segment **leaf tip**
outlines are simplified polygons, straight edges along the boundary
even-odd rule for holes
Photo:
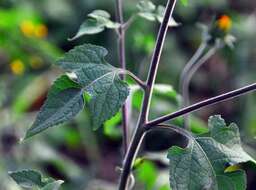
[[[67,41],[71,42],[72,41],[76,40],[77,38],[77,36],[73,36],[75,37],[71,37],[67,38]]]

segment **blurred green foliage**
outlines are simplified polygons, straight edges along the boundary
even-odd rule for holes
[[[86,15],[96,9],[104,9],[114,16],[115,12],[114,1],[92,0],[44,0],[40,1],[30,0],[0,0],[0,146],[0,190],[19,190],[18,186],[8,176],[7,171],[26,168],[32,168],[54,178],[64,180],[63,189],[90,190],[97,189],[98,179],[105,189],[115,189],[116,181],[119,175],[115,170],[116,166],[121,164],[121,118],[120,113],[105,124],[104,128],[96,132],[91,131],[91,122],[86,111],[82,112],[75,120],[64,125],[50,130],[22,144],[18,142],[24,135],[34,119],[37,112],[44,101],[50,85],[60,72],[52,63],[64,52],[76,45],[80,45],[86,42],[104,46],[109,50],[108,61],[118,67],[116,41],[116,36],[113,30],[107,30],[94,36],[86,36],[81,39],[71,42],[67,41],[77,30],[82,22],[86,19]],[[236,35],[237,41],[233,50],[225,49],[219,52],[211,59],[205,65],[193,78],[191,87],[192,101],[198,101],[255,81],[256,57],[255,38],[256,28],[255,1],[207,0],[190,0],[187,6],[178,3],[174,18],[181,26],[171,29],[167,37],[157,80],[157,84],[164,84],[164,88],[156,90],[152,101],[150,117],[154,118],[175,110],[180,107],[178,91],[179,75],[186,62],[193,54],[200,43],[201,37],[201,30],[197,27],[197,23],[209,24],[215,15],[226,13],[232,17],[234,26],[232,32]],[[209,115],[220,114],[229,122],[234,121],[239,125],[245,149],[254,157],[256,156],[256,124],[255,113],[256,98],[253,93],[237,100],[219,104],[205,109],[192,115],[191,127],[195,133],[202,133],[207,131],[205,123]],[[148,22],[139,17],[129,28],[126,41],[128,69],[145,79],[155,41],[159,23]],[[141,189],[145,185],[148,190],[168,190],[168,174],[165,156],[159,156],[142,164],[136,171],[139,180],[136,189]],[[184,140],[178,137],[160,134],[159,141],[154,138],[148,138],[141,153],[146,154],[161,151],[167,152],[165,145],[182,144]],[[134,128],[142,97],[141,92],[135,89],[129,100],[131,105],[130,116],[130,130]],[[125,1],[125,20],[137,11],[136,5],[138,0]],[[255,172],[248,171],[248,189],[255,189]],[[172,122],[177,125],[183,125],[182,117]],[[166,4],[164,0],[158,1],[154,0],[154,4]]]

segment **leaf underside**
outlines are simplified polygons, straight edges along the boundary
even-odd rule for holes
[[[168,157],[170,161],[170,185],[173,190],[196,190],[200,189],[209,190],[246,190],[246,176],[244,171],[238,170],[231,172],[224,172],[228,165],[236,165],[240,163],[251,162],[256,163],[243,149],[241,145],[240,136],[238,128],[234,123],[227,127],[225,121],[219,116],[214,116],[209,118],[209,124],[210,132],[208,137],[198,137],[190,140],[190,142],[186,148],[173,147],[169,150]]]

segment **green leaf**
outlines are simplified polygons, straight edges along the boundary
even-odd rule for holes
[[[110,17],[111,17],[109,13],[103,10],[96,10],[86,16],[89,17],[83,22],[79,29],[77,33],[74,37],[70,38],[71,41],[81,37],[81,36],[95,34],[102,32],[106,28],[112,29],[116,29],[120,27],[120,24],[115,22],[111,21]]]
[[[81,70],[81,67],[87,66],[87,64],[106,64],[106,63],[105,59],[104,59],[108,52],[105,48],[99,46],[88,44],[83,44],[85,45],[78,46],[66,53],[63,58],[59,59],[56,63],[56,65],[60,67],[66,71],[72,72],[77,70]]]
[[[138,180],[144,184],[145,188],[145,190],[149,190],[153,189],[154,186],[157,179],[157,169],[153,162],[147,161],[145,161],[138,167],[136,171],[137,173]]]
[[[21,171],[9,172],[9,176],[20,186],[24,188],[42,187],[45,185],[43,181],[42,182],[42,177],[40,173],[36,171],[32,170],[23,170]]]
[[[238,170],[238,171],[227,173],[222,174],[217,176],[218,184],[218,188],[221,190],[223,189],[223,187],[228,190],[245,190],[246,188],[246,173],[244,171]]]
[[[97,20],[93,19],[88,19],[82,23],[77,33],[74,37],[67,39],[71,41],[79,38],[84,35],[96,34],[101,32],[105,29],[103,24],[98,22]]]
[[[31,128],[27,132],[25,138],[26,139],[39,133],[49,128],[67,121],[73,118],[83,109],[84,105],[83,96],[83,92],[81,88],[78,84],[74,82],[67,76],[63,75],[55,81],[48,94],[47,99],[36,118],[36,119]]]
[[[63,181],[60,180],[56,181],[54,179],[50,178],[46,178],[42,176],[39,172],[32,170],[20,170],[22,171],[9,172],[10,177],[21,187],[30,189],[39,188],[43,190],[58,190]]]
[[[82,86],[82,90],[88,93],[91,97],[88,104],[89,110],[92,116],[92,124],[94,129],[98,128],[107,120],[114,116],[119,110],[124,103],[129,93],[128,85],[120,79],[118,75],[121,70],[110,65],[104,59],[107,53],[105,49],[97,46],[85,44],[86,45],[79,46],[70,51],[71,52],[66,53],[64,57],[58,61],[57,65],[58,65],[67,71],[70,71],[75,73],[77,77],[77,82]]]
[[[160,5],[157,7],[156,16],[157,20],[161,23],[163,20],[165,11],[165,7]],[[170,18],[169,24],[168,22],[169,27],[176,27],[180,25],[180,24],[175,21],[174,18]]]
[[[251,162],[255,163],[255,161],[242,149],[238,127],[234,123],[227,126],[224,120],[219,116],[214,116],[209,118],[209,127],[210,131],[209,136],[199,137],[195,138],[191,137],[189,144],[186,148],[173,147],[169,150],[168,157],[170,161],[170,185],[173,190],[196,190],[200,189],[223,190],[231,190],[235,189],[240,190],[245,190],[246,184],[245,174],[243,171],[225,172],[225,168],[229,165],[236,165],[240,163]]]
[[[104,123],[104,135],[105,135],[113,139],[118,139],[122,138],[122,132],[120,127],[118,127],[119,123],[120,125],[122,121],[122,117],[121,112],[120,110],[116,115],[109,120]]]
[[[182,5],[187,6],[188,4],[188,0],[181,0]]]
[[[138,15],[150,21],[154,21],[156,20],[154,12],[156,10],[156,6],[150,1],[140,1],[137,5],[137,7],[139,11]]]
[[[156,8],[156,6],[150,1],[139,1],[138,5],[137,3],[137,8],[138,8],[140,12],[154,12]]]
[[[59,181],[55,181],[44,186],[41,190],[58,190],[60,187],[62,183],[63,185],[63,181],[61,180],[57,180]]]
[[[140,1],[137,5],[138,11],[139,9],[138,15],[141,17],[146,19],[150,21],[156,21],[156,20],[160,22],[160,24],[163,20],[164,13],[165,11],[165,7],[160,5],[158,6],[154,5],[151,1]],[[169,22],[169,26],[172,27],[174,27],[179,26],[179,22],[178,24],[172,17]]]

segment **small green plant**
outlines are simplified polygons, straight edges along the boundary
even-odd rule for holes
[[[184,69],[181,78],[181,93],[183,97],[183,108],[177,111],[152,120],[148,119],[152,94],[157,86],[155,82],[165,38],[169,27],[179,26],[172,16],[177,0],[168,0],[166,7],[154,5],[151,1],[141,1],[137,6],[139,11],[126,22],[123,18],[123,9],[122,0],[116,0],[117,14],[117,21],[112,21],[109,13],[103,10],[96,10],[89,14],[77,33],[70,41],[89,34],[101,33],[106,28],[115,30],[118,37],[119,56],[120,68],[116,68],[107,62],[105,58],[108,52],[104,47],[88,44],[81,45],[69,51],[55,63],[66,72],[56,80],[49,91],[47,99],[36,118],[31,128],[26,133],[25,140],[49,128],[70,120],[76,116],[83,109],[88,109],[92,119],[92,127],[95,131],[122,109],[123,149],[125,155],[120,169],[121,173],[118,190],[132,189],[134,184],[132,172],[138,162],[136,158],[138,151],[145,136],[150,131],[164,130],[175,132],[182,135],[188,139],[188,145],[184,148],[175,146],[170,148],[168,152],[168,157],[170,164],[170,186],[172,190],[197,190],[201,189],[208,190],[246,190],[246,176],[243,170],[230,170],[230,167],[249,162],[256,165],[255,160],[248,155],[242,148],[238,127],[233,123],[228,126],[220,116],[211,116],[208,123],[209,132],[198,137],[189,131],[189,122],[184,122],[185,128],[166,124],[166,122],[191,113],[197,110],[247,93],[256,90],[256,83],[241,88],[194,104],[189,105],[189,98],[188,87],[192,76],[205,61],[224,45],[232,45],[234,39],[228,32],[231,24],[228,16],[218,18],[203,34],[202,44]],[[157,21],[161,24],[152,58],[147,80],[143,81],[126,69],[125,40],[126,31],[132,23],[138,16],[151,21]],[[132,139],[128,139],[128,105],[126,101],[130,91],[126,76],[131,77],[142,91],[144,96],[139,118]],[[33,171],[22,171],[9,174],[20,185],[36,186],[42,189],[57,189],[61,183],[57,181],[42,180],[41,175]],[[52,183],[57,184],[56,188],[46,188]],[[184,0],[181,2],[186,5],[188,1]]]

